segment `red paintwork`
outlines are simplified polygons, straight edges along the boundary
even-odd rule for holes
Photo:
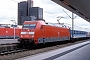
[[[0,28],[0,36],[14,36],[14,28]],[[20,36],[21,29],[19,28],[15,28],[15,36]]]
[[[65,37],[70,37],[70,33],[68,28],[57,27],[48,25],[46,25],[44,21],[25,21],[24,24],[37,24],[35,29],[29,29],[31,30],[27,29],[22,29],[21,32],[36,32],[34,34],[34,37],[32,37],[33,35],[29,34],[21,34],[22,37],[19,38],[22,40],[26,39],[31,40],[29,39],[33,38],[35,44],[40,44],[38,42],[38,38],[52,38]]]

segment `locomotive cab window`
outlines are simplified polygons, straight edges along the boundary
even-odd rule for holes
[[[36,24],[25,24],[24,23],[23,28],[27,28],[34,29],[36,26]]]

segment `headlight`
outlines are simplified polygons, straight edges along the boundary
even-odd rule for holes
[[[34,34],[34,32],[29,32],[29,34]]]
[[[25,34],[27,32],[21,32],[21,34]]]

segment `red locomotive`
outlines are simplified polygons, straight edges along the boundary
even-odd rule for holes
[[[42,43],[54,42],[59,41],[70,40],[70,32],[68,31],[71,31],[67,28],[63,26],[58,24],[53,24],[55,25],[51,24],[47,24],[43,21],[25,21],[22,28],[21,33],[20,39],[19,40],[20,44],[24,44],[22,45],[27,44],[35,44],[36,45]]]
[[[0,39],[10,39],[14,38],[14,28],[0,28]],[[15,38],[19,38],[20,36],[21,29],[19,28],[15,28]]]

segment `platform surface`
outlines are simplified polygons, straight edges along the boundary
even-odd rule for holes
[[[0,39],[0,45],[3,44],[7,44],[18,43],[18,39]]]
[[[81,43],[74,45],[70,46],[58,49],[46,52],[37,54],[35,55],[25,57],[18,59],[15,60],[90,60],[90,41],[88,41],[86,42]]]

